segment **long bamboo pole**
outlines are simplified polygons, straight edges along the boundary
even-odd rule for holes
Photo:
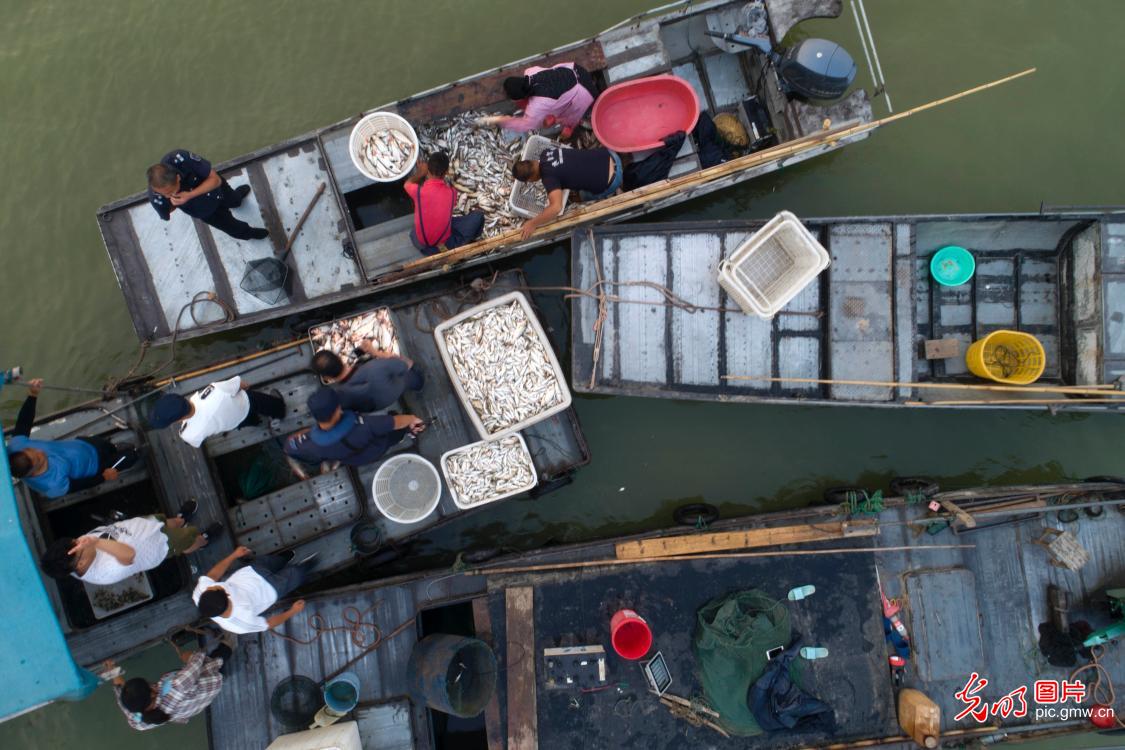
[[[156,381],[153,385],[158,388],[168,384],[175,380],[185,380],[246,362],[267,355],[299,346],[307,342],[308,338],[300,338],[270,348],[185,373],[181,373]]]
[[[1118,398],[1089,398],[1087,399],[1002,399],[968,400],[909,401],[904,403],[909,406],[963,406],[996,405],[1074,405],[1117,403],[1125,404],[1125,400]]]
[[[759,382],[781,382],[890,388],[903,388],[963,390],[993,392],[1050,393],[1099,396],[1104,397],[1112,391],[1096,389],[1086,389],[1081,386],[1017,386],[1001,385],[902,381],[889,381],[813,378],[756,376],[744,375],[728,375],[720,376],[725,380],[741,380]],[[1116,394],[1125,399],[1125,391],[1120,391]]]
[[[871,122],[845,126],[808,135],[768,149],[672,179],[660,182],[609,198],[560,217],[538,228],[531,237],[554,234],[584,222],[651,202],[691,187],[804,151],[825,142],[833,142],[860,134],[973,94],[1010,82],[1035,72],[1036,68],[1032,67],[1025,70]],[[456,263],[490,252],[504,245],[521,239],[521,231],[516,229],[487,240],[473,243],[464,247],[411,261],[401,266],[399,270],[382,277],[387,279],[409,274],[419,269]]]
[[[801,556],[887,552],[962,549],[974,548],[975,545],[911,545],[906,546],[839,548],[831,548],[812,550],[800,550],[688,555],[673,555],[661,557],[614,559],[496,568],[471,569],[464,572],[470,575],[484,575],[522,573],[552,570],[563,570],[595,567],[698,560]]]

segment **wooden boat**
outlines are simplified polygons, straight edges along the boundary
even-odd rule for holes
[[[708,222],[597,228],[572,235],[572,285],[588,291],[600,280],[611,296],[602,315],[597,293],[581,297],[571,306],[572,380],[576,392],[723,401],[864,405],[886,407],[1042,408],[1091,411],[1118,409],[1115,383],[1125,371],[1120,324],[1125,305],[1118,251],[1125,228],[1120,216],[1105,214],[991,215],[860,217],[803,221],[831,254],[831,265],[770,321],[743,313],[716,282],[717,265],[764,222]],[[978,379],[966,371],[965,353],[970,343],[1000,328],[1031,333],[1045,346],[1044,376],[1031,386],[1003,386]],[[929,265],[934,252],[949,244],[968,248],[976,257],[976,273],[969,283],[954,288],[932,280]],[[957,353],[940,359],[926,359],[924,341],[955,340]],[[663,286],[683,304],[672,305],[659,291]],[[600,348],[594,324],[602,319]]]
[[[360,175],[348,154],[348,137],[359,115],[217,165],[217,170],[234,186],[249,184],[254,190],[239,214],[271,229],[271,242],[239,242],[175,211],[170,222],[160,221],[142,192],[109,204],[98,210],[98,224],[139,339],[159,343],[228,330],[378,292],[445,272],[451,264],[470,265],[521,252],[566,235],[571,222],[617,221],[684,201],[831,151],[866,137],[869,130],[848,128],[872,120],[869,97],[860,89],[828,107],[782,96],[776,71],[759,53],[725,51],[702,32],[744,8],[744,0],[683,1],[623,22],[601,34],[374,108],[399,114],[417,126],[471,110],[510,111],[501,86],[502,78],[531,66],[573,61],[589,69],[600,87],[649,75],[672,73],[690,82],[709,113],[743,112],[742,103],[754,99],[776,137],[772,146],[703,172],[689,139],[670,174],[690,180],[668,183],[660,196],[638,193],[572,210],[525,242],[514,232],[457,249],[456,254],[424,260],[410,243],[411,205],[398,183],[380,185]],[[320,183],[329,186],[294,243],[288,262],[293,294],[266,302],[239,287],[247,263],[279,252]],[[840,15],[841,0],[766,0],[770,36],[775,45],[803,18]]]
[[[195,579],[240,543],[262,553],[291,549],[297,557],[318,552],[318,577],[361,562],[370,576],[382,561],[408,553],[413,537],[484,506],[463,510],[456,505],[444,480],[437,510],[410,526],[382,517],[372,501],[372,479],[382,461],[355,469],[345,466],[300,482],[286,467],[280,445],[283,437],[312,424],[304,402],[319,383],[309,368],[313,349],[308,338],[167,379],[146,381],[111,400],[84,404],[40,420],[32,435],[41,439],[96,435],[144,448],[144,462],[116,479],[57,499],[40,498],[21,483],[17,487],[20,517],[27,542],[36,556],[56,537],[84,534],[117,512],[126,517],[156,513],[172,515],[190,498],[200,505],[194,522],[202,528],[221,520],[228,532],[189,558],[169,559],[139,582],[147,601],[97,616],[81,582],[43,580],[76,661],[84,666],[135,651],[161,639],[169,631],[198,619],[190,594]],[[442,453],[480,439],[457,398],[439,356],[431,329],[446,317],[474,300],[491,299],[523,283],[520,272],[500,274],[491,288],[479,294],[434,283],[419,296],[385,299],[397,318],[397,331],[405,350],[424,371],[427,383],[420,393],[405,393],[401,409],[433,421],[416,440],[405,440],[390,453],[413,451],[437,466]],[[276,431],[266,426],[245,427],[209,438],[199,450],[184,443],[174,429],[152,430],[147,427],[151,396],[167,388],[186,395],[235,374],[257,388],[278,388],[290,411]],[[540,481],[537,496],[565,483],[576,469],[589,461],[588,448],[572,408],[522,430]],[[356,550],[352,531],[362,523],[368,542]]]
[[[1071,623],[1083,618],[1096,630],[1112,620],[1100,602],[1104,590],[1124,581],[1119,541],[1125,527],[1122,484],[1094,483],[982,488],[940,493],[930,498],[958,511],[940,514],[943,524],[967,513],[976,527],[919,535],[913,530],[935,523],[917,494],[887,496],[875,515],[850,514],[857,507],[826,506],[718,523],[703,531],[685,529],[551,549],[493,561],[475,570],[416,575],[308,596],[306,613],[273,632],[240,638],[221,693],[208,712],[212,750],[259,749],[292,730],[270,706],[277,688],[295,675],[311,680],[314,699],[321,683],[344,669],[359,678],[359,707],[342,721],[355,721],[362,746],[409,750],[447,747],[532,748],[645,746],[660,750],[687,747],[811,747],[912,746],[895,721],[896,678],[889,667],[880,590],[898,605],[913,648],[898,681],[927,694],[940,708],[943,739],[986,742],[1088,730],[1085,717],[1059,721],[1037,716],[1031,686],[1036,680],[1068,680],[1074,667],[1051,666],[1039,657],[1039,624],[1053,621],[1046,597],[1049,583],[1069,593]],[[621,659],[611,648],[609,625],[613,612],[629,607],[649,622],[654,638],[649,656],[661,653],[672,681],[665,696],[704,698],[693,642],[703,604],[743,589],[758,589],[788,614],[792,632],[827,650],[826,658],[796,661],[801,687],[832,707],[835,732],[792,731],[727,738],[699,720],[723,721],[703,712],[672,712],[648,686],[640,662]],[[411,655],[422,637],[439,633],[475,637],[490,645],[497,658],[495,694],[479,716],[459,720],[429,708],[411,689]],[[605,681],[586,677],[569,688],[549,666],[545,649],[585,646],[604,649]],[[981,695],[987,709],[1020,686],[1026,688],[1028,714],[956,718],[967,705],[956,697],[974,673],[989,680]],[[1051,565],[1052,552],[1034,541],[1063,527],[1089,557],[1079,572]],[[1099,662],[1114,677],[1125,673],[1125,651],[1118,645],[1102,649]],[[1055,503],[1094,506],[1069,525],[1057,521]],[[816,592],[791,602],[786,592],[811,585]],[[316,639],[311,617],[331,628]],[[466,682],[482,674],[458,670]]]

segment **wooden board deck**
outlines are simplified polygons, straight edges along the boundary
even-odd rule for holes
[[[535,642],[534,589],[530,587],[512,587],[505,591],[506,612],[507,653],[511,654],[522,649],[526,657],[517,662],[509,662],[507,673],[507,701],[508,750],[537,750],[539,737],[536,702],[536,663],[538,659],[538,649],[534,647]]]
[[[739,531],[673,536],[619,543],[615,546],[616,558],[621,559],[638,559],[775,546],[854,537],[877,536],[879,529],[873,522],[860,520],[853,522],[838,522],[818,523],[814,525],[772,527]]]
[[[1085,261],[1082,279],[1057,271],[1060,264],[1075,265],[1091,253],[1097,234],[1078,234],[1098,219],[1085,217],[969,216],[945,217],[868,217],[804,221],[831,256],[832,264],[769,321],[743,312],[717,283],[718,265],[746,240],[763,222],[709,222],[600,228],[575,232],[572,238],[572,284],[582,289],[604,288],[613,298],[607,304],[596,368],[594,327],[600,313],[596,295],[582,296],[571,305],[572,377],[575,390],[593,393],[712,400],[898,405],[907,400],[986,399],[999,397],[979,392],[808,383],[797,379],[980,382],[967,373],[964,357],[925,359],[923,341],[950,338],[966,351],[969,343],[1003,327],[1032,333],[1045,345],[1046,367],[1040,382],[1049,386],[1081,368],[1090,383],[1101,351],[1095,320],[1111,319],[1120,296],[1107,294],[1079,305],[1070,299],[1101,280]],[[939,286],[929,275],[932,253],[951,243],[970,248],[977,259],[977,273],[968,284],[955,288]],[[1061,408],[1102,409],[1076,401]],[[776,380],[726,380],[725,374]],[[1036,398],[1033,394],[1012,393],[1007,399]]]

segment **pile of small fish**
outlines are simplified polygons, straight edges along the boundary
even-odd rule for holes
[[[309,331],[310,342],[314,351],[326,349],[335,353],[347,364],[354,364],[358,359],[355,350],[364,339],[371,339],[376,348],[396,354],[400,353],[399,340],[388,308],[383,307],[354,317],[342,319],[316,326]]]
[[[447,481],[462,505],[473,505],[487,502],[497,497],[530,489],[535,483],[535,469],[532,458],[525,445],[517,435],[511,435],[496,441],[475,443],[445,457],[443,465]]]
[[[521,139],[504,142],[500,128],[476,126],[475,121],[487,113],[471,111],[441,122],[419,127],[417,132],[423,152],[428,155],[440,151],[446,152],[450,159],[450,179],[459,193],[454,213],[461,216],[479,208],[485,213],[484,238],[492,237],[522,225],[523,219],[510,210],[508,202],[514,180],[511,174],[512,164],[518,159],[522,146]]]
[[[511,303],[490,308],[459,323],[443,332],[451,363],[465,395],[488,433],[495,434],[546,411],[564,400],[564,394],[546,345],[529,319],[519,300]]]
[[[375,132],[366,139],[361,150],[366,164],[373,174],[388,180],[402,176],[411,164],[416,156],[414,144],[409,137],[396,129],[386,128]]]
[[[132,587],[121,589],[107,587],[97,590],[91,597],[92,604],[97,608],[105,612],[112,612],[130,605],[150,599],[151,595]]]

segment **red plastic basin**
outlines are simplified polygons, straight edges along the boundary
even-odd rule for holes
[[[604,146],[616,152],[634,152],[663,146],[663,138],[679,130],[690,132],[694,128],[699,116],[698,98],[692,86],[682,78],[666,74],[623,82],[610,87],[595,100],[591,116],[594,133]]]

